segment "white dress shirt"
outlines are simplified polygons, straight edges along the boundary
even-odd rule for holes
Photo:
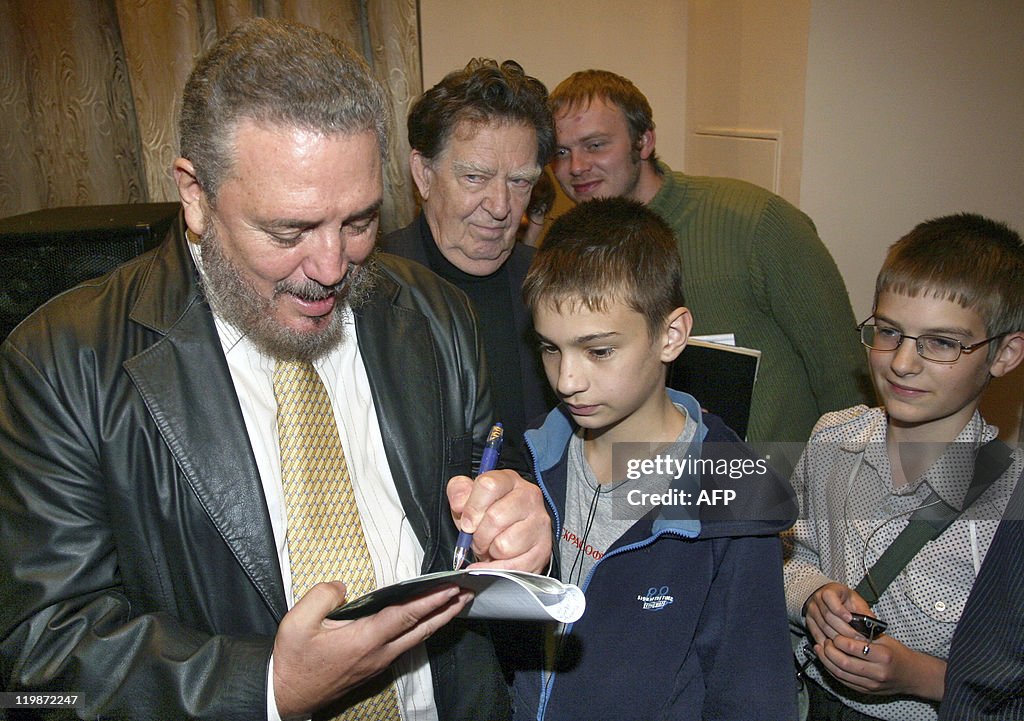
[[[419,575],[424,553],[402,507],[388,462],[364,363],[356,341],[354,319],[349,308],[343,310],[346,333],[345,341],[323,358],[314,363],[330,397],[378,586],[389,584]],[[215,321],[262,482],[289,609],[294,605],[287,542],[287,519],[281,475],[275,399],[272,378],[275,361],[261,353],[241,331],[215,315]],[[397,659],[393,664],[400,709],[405,721],[438,721],[426,648],[421,644]],[[280,721],[273,692],[273,658],[268,673],[268,720]],[[199,246],[190,242],[189,247],[201,272]]]

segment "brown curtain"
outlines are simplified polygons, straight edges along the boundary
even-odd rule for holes
[[[177,201],[169,167],[178,152],[174,118],[180,91],[196,57],[239,22],[255,15],[296,20],[330,32],[363,53],[379,80],[391,90],[396,118],[395,139],[385,176],[387,185],[382,227],[386,231],[409,223],[416,209],[408,169],[408,147],[404,121],[410,104],[422,90],[416,0],[0,0],[0,177],[0,217],[58,206]]]

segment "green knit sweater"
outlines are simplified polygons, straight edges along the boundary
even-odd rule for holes
[[[825,413],[861,403],[872,405],[866,371],[866,354],[857,339],[853,314],[846,288],[832,257],[822,243],[810,218],[780,197],[754,185],[734,179],[686,176],[659,162],[664,184],[648,205],[668,222],[676,235],[681,257],[685,298],[694,318],[693,335],[734,333],[737,345],[759,349],[762,353],[748,430],[749,441],[806,441],[816,420]]]

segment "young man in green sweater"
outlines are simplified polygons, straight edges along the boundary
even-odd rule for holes
[[[843,280],[809,217],[780,197],[752,184],[733,179],[688,176],[672,170],[655,156],[655,127],[647,98],[628,80],[607,71],[589,70],[572,74],[548,97],[556,125],[556,152],[552,168],[564,192],[577,203],[596,197],[624,196],[644,203],[663,217],[675,233],[682,262],[688,307],[693,311],[695,335],[732,334],[737,345],[759,349],[762,353],[747,438],[753,442],[804,442],[821,414],[872,400],[867,379],[865,357],[853,334],[831,332],[856,325]]]

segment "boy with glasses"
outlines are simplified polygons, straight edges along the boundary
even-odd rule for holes
[[[877,279],[873,315],[858,327],[882,408],[859,406],[826,415],[819,421],[793,475],[793,484],[801,501],[801,518],[788,534],[785,579],[790,621],[805,626],[810,642],[796,651],[808,677],[811,719],[934,719],[944,692],[943,678],[951,639],[970,591],[1024,463],[1022,452],[989,445],[983,457],[1003,457],[995,472],[983,471],[978,449],[996,438],[999,429],[986,424],[977,409],[989,379],[1010,373],[1024,357],[1024,246],[1019,235],[1004,225],[973,214],[959,214],[923,222],[891,247]],[[897,562],[879,557],[890,547],[917,549],[901,532],[923,515],[938,518],[955,518],[939,535]],[[851,623],[856,612],[888,621],[888,630],[878,638],[858,632]],[[967,490],[985,475],[990,485]],[[892,580],[887,586],[880,579],[888,566]]]

